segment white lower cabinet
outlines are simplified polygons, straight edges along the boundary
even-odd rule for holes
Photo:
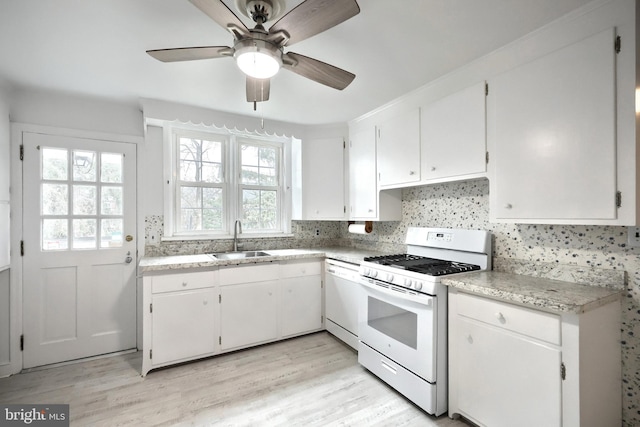
[[[226,286],[221,286],[220,293],[220,341],[222,350],[229,350],[259,344],[277,339],[277,294],[278,284],[277,280],[267,281]]]
[[[319,330],[323,328],[323,316],[321,263],[316,261],[311,262],[305,261],[291,261],[281,264],[281,275],[280,284],[281,298],[280,321],[281,328],[280,333],[283,338]]]
[[[269,262],[219,267],[210,271],[188,272],[174,272],[170,274],[145,275],[143,279],[143,360],[141,373],[144,377],[151,369],[196,359],[321,330],[323,325],[322,259]]]
[[[216,286],[217,278],[217,270],[196,272],[176,273],[153,276],[144,276],[143,281],[143,344],[142,375],[155,368],[215,354],[218,350],[217,342],[219,322],[217,320],[218,314],[217,303],[218,298]]]
[[[217,296],[214,289],[202,289],[191,291],[166,293],[152,296],[153,306],[152,328],[153,334],[153,364],[159,364],[211,354],[216,351],[216,338],[212,326],[216,324],[216,312]]]
[[[458,390],[458,405],[470,419],[482,425],[499,427],[524,426],[539,426],[552,427],[561,425],[561,380],[560,375],[561,351],[557,348],[499,328],[491,327],[459,315],[458,332],[454,338],[459,349],[457,370],[460,386]],[[527,419],[521,419],[525,413]]]
[[[549,312],[491,299],[449,288],[449,417],[461,415],[480,426],[496,427],[527,426],[536,427],[571,426],[575,427],[621,425],[620,372],[620,302],[616,301],[581,314]]]

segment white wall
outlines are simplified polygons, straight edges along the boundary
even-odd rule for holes
[[[9,256],[10,236],[9,205],[10,197],[9,191],[10,185],[10,121],[9,116],[8,89],[4,83],[0,80],[0,377],[9,368],[11,360],[10,344],[11,340],[11,332],[9,320],[11,316],[11,296],[9,274],[10,276],[9,266],[10,260]]]
[[[33,124],[61,128],[83,130],[113,134],[135,136],[143,136],[143,126],[142,113],[139,107],[133,103],[126,103],[97,98],[40,90],[26,89],[20,89],[14,91],[11,101],[11,122]]]

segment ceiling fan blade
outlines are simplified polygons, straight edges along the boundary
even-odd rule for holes
[[[270,79],[258,79],[247,76],[246,81],[246,96],[248,102],[260,102],[269,100],[270,88]]]
[[[245,34],[249,34],[249,31],[242,21],[230,10],[222,0],[188,0],[194,5],[225,29],[232,31],[234,26]],[[237,34],[235,32],[233,36],[237,38]]]
[[[289,46],[293,44],[315,35],[343,22],[356,15],[361,11],[356,0],[306,0],[293,9],[281,18],[270,27],[269,33],[284,32],[288,34],[289,38],[285,44]]]
[[[349,72],[321,61],[291,52],[287,52],[283,57],[283,67],[297,74],[327,86],[340,90],[345,88],[355,79],[355,74]]]
[[[201,47],[189,47],[151,50],[145,51],[152,57],[163,62],[173,62],[216,58],[229,56],[233,56],[233,49],[225,46],[205,46]]]

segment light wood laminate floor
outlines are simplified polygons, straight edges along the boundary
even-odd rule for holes
[[[152,371],[144,378],[140,377],[141,353],[133,353],[102,358],[19,374],[0,380],[0,402],[4,404],[70,404],[71,426],[140,426],[163,425],[262,426],[416,426],[469,427],[464,422],[450,419],[445,415],[437,418],[426,414],[358,364],[356,353],[326,332],[322,332],[301,337],[168,368]]]

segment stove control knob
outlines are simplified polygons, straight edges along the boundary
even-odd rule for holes
[[[411,279],[405,278],[404,281],[404,286],[408,288],[411,288],[413,283]]]
[[[388,282],[393,282],[394,276],[395,275],[388,273],[390,274],[387,274],[386,278]]]
[[[369,268],[363,268],[363,275],[365,276],[369,276],[371,271]]]
[[[414,285],[414,288],[417,290],[421,290],[423,286],[423,283],[421,282],[416,281]]]
[[[370,276],[374,278],[377,277],[378,273],[376,270],[371,270],[370,272]]]

